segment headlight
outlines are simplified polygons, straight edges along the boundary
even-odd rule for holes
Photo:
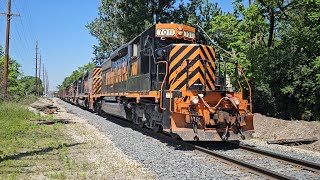
[[[192,96],[194,97],[190,97],[192,98],[190,99],[192,104],[195,105],[199,103],[199,100],[198,96]]]
[[[182,31],[182,26],[178,26],[178,30],[181,31]]]
[[[181,36],[183,33],[183,31],[178,31],[178,35]]]
[[[238,105],[239,105],[241,101],[240,100],[239,98],[235,97],[234,98],[235,104]]]

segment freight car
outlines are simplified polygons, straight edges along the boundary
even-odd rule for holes
[[[94,102],[97,101],[97,98],[100,97],[102,81],[102,73],[101,66],[97,66],[88,72],[87,72],[81,77],[77,80],[71,83],[67,88],[59,90],[55,95],[65,101],[69,102],[73,104],[78,105],[85,108],[89,110],[93,110],[94,108]]]
[[[101,79],[102,83],[99,92],[92,94],[82,106],[86,106],[98,112],[103,112],[124,118],[140,126],[144,126],[153,130],[173,134],[186,141],[209,141],[236,140],[240,138],[249,138],[254,130],[250,86],[239,64],[233,64],[234,68],[232,77],[230,71],[230,65],[219,60],[213,47],[207,45],[206,41],[200,33],[196,33],[196,29],[186,25],[185,24],[156,24],[113,52],[107,60],[101,66]],[[79,84],[81,88],[81,81],[77,81],[68,87],[70,95],[77,98],[68,97],[69,101],[74,102],[79,96]],[[245,82],[250,94],[247,99],[243,97],[243,87],[241,82]],[[240,77],[245,79],[240,82]]]

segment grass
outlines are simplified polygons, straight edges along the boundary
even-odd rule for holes
[[[115,177],[120,177],[120,179],[131,179],[126,177],[142,177],[134,179],[156,179],[143,171],[137,171],[137,166],[134,164],[130,165],[125,159],[125,157],[119,155],[117,151],[111,146],[107,149],[112,143],[106,141],[97,133],[92,132],[91,129],[87,130],[87,126],[81,123],[71,124],[66,125],[61,123],[56,123],[52,125],[40,125],[35,121],[39,116],[29,111],[24,104],[29,104],[32,100],[18,102],[0,102],[0,180],[3,179],[112,179]],[[55,116],[50,116],[42,117],[42,119],[54,120]],[[65,119],[69,115],[63,115]]]
[[[55,168],[55,161],[49,161],[46,159],[52,159],[57,160],[56,165],[58,169],[60,161],[68,162],[67,154],[68,154],[66,146],[68,142],[67,138],[62,133],[65,127],[61,124],[47,125],[39,125],[29,120],[36,118],[36,115],[31,112],[22,104],[29,103],[33,99],[28,99],[21,103],[9,102],[0,102],[0,179],[16,179],[25,178],[25,175],[32,173],[37,173],[42,170],[32,168],[41,166],[41,165]],[[58,178],[64,176],[57,176]]]

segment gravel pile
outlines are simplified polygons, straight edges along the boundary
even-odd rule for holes
[[[254,138],[262,140],[273,139],[285,139],[308,138],[316,138],[319,140],[311,144],[308,144],[295,147],[299,148],[319,152],[320,152],[320,122],[316,121],[311,122],[300,120],[285,120],[264,116],[260,114],[255,114],[254,119],[254,125],[255,129]]]
[[[128,156],[139,162],[151,171],[152,171],[157,175],[157,179],[236,179],[258,179],[256,175],[246,172],[244,172],[239,169],[222,162],[220,162],[204,154],[193,151],[182,149],[142,134],[142,133],[135,131],[130,128],[126,128],[113,123],[100,116],[96,115],[64,102],[60,101],[68,110],[88,120],[89,123],[95,126],[103,132],[112,140],[114,144]]]

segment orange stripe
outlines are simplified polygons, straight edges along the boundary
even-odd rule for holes
[[[171,86],[170,84],[170,90],[172,90],[176,89],[177,86],[180,85],[180,84],[183,80],[187,78],[187,76],[185,72],[178,81],[177,79]]]
[[[202,45],[203,48],[207,56],[209,61],[210,61],[210,63],[215,70],[216,68],[215,69],[214,57],[211,56],[207,48],[210,46],[206,46]],[[213,52],[212,54],[214,55],[216,53]]]
[[[214,57],[211,57],[211,56],[206,47],[207,46],[202,45],[202,47],[204,51],[208,58],[208,60],[210,60]]]
[[[172,57],[182,46],[183,45],[178,45],[174,47],[171,51],[169,57]]]
[[[204,80],[199,71],[191,80],[190,78],[189,84],[190,86],[194,84],[192,83],[196,83],[194,82],[198,80],[199,78],[201,82],[203,84],[204,84]]]
[[[183,68],[179,68],[181,67],[182,67],[184,63],[185,65],[184,66],[188,65],[187,64],[187,63],[185,60],[181,65],[181,66],[175,70],[175,71],[170,74],[169,79],[169,83],[182,69]],[[197,49],[188,59],[192,60],[199,54]]]
[[[214,50],[211,46],[208,46],[211,52],[214,56],[214,58],[216,58],[216,54]]]
[[[209,76],[207,72],[206,77],[207,81],[210,85],[213,89],[214,87],[214,86],[209,77],[207,76]],[[203,74],[204,74],[204,70],[205,71],[203,66],[202,63],[199,63],[199,66]],[[204,86],[204,79],[203,78],[205,77],[202,77],[200,73],[199,76],[201,76],[202,80],[203,80],[202,82]],[[207,84],[206,86],[206,90],[208,88]],[[194,82],[191,82],[193,83],[190,83],[191,86]]]
[[[181,59],[194,47],[194,45],[190,45],[180,53],[174,60],[170,62],[169,69],[169,71],[180,61],[185,59]],[[170,59],[172,56],[170,52],[170,54]]]
[[[198,65],[199,67],[199,62],[200,61],[196,62],[193,66],[189,68],[188,72],[189,74],[192,73],[196,68],[197,70]],[[179,81],[183,81],[181,80],[180,80],[183,76],[184,75],[186,75],[186,71],[178,80],[177,78],[174,82],[171,83],[173,83],[179,80]],[[175,77],[177,74],[174,75],[174,76]],[[176,72],[178,73],[181,71]],[[195,61],[197,61],[196,59]]]

